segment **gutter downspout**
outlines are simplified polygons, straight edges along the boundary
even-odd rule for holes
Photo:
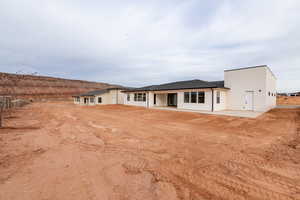
[[[214,112],[214,92],[213,88],[211,88],[212,94],[212,110],[210,111]]]

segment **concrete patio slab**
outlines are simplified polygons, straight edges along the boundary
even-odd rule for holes
[[[279,105],[275,108],[286,109],[295,109],[300,108],[300,105]]]
[[[151,107],[154,109],[168,110],[175,111],[191,112],[204,114],[219,115],[229,116],[238,117],[251,118],[255,118],[259,116],[265,112],[244,111],[229,110],[217,111],[212,112],[210,111],[201,111],[197,110],[181,109],[170,107]]]

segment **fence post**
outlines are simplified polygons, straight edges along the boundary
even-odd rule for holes
[[[2,100],[4,99],[1,99],[0,104],[0,129],[2,127],[3,119],[3,106],[4,104]]]

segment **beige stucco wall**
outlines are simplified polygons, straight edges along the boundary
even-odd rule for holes
[[[245,101],[246,91],[253,91],[253,111],[267,111],[270,107],[267,102],[267,91],[269,87],[275,90],[274,83],[276,88],[276,81],[269,79],[267,73],[268,75],[269,69],[266,67],[257,67],[255,68],[249,68],[238,70],[229,71],[225,71],[224,75],[225,87],[231,88],[230,89],[227,94],[227,108],[234,110],[246,110],[246,106]]]
[[[74,97],[74,103],[80,105],[95,105],[95,103],[91,103],[90,100],[90,98],[94,98],[90,96],[85,96],[87,97],[80,97],[80,102],[76,102]],[[84,103],[84,99],[87,98],[88,98],[88,103],[86,104]],[[95,100],[96,102],[96,99]]]
[[[99,105],[116,104],[124,104],[124,93],[122,93],[122,90],[118,89],[112,89],[105,93],[98,95],[97,95],[94,97],[95,99],[94,103],[89,102],[88,104],[84,104],[84,98],[94,98],[92,97],[80,97],[80,102],[76,102],[74,97],[74,102],[75,104],[86,105]],[[101,97],[102,99],[102,103],[98,103],[98,98]]]

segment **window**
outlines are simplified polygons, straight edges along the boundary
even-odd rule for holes
[[[190,101],[190,93],[188,92],[184,92],[184,103],[189,103]]]
[[[127,94],[127,101],[130,101],[130,94]]]
[[[96,98],[92,97],[90,99],[90,103],[94,103],[95,99]]]
[[[271,93],[269,91],[268,93],[269,97]]]
[[[102,97],[98,97],[98,103],[102,103]]]
[[[220,104],[220,91],[217,91],[217,102],[215,103]]]
[[[197,92],[191,92],[191,103],[197,103]]]
[[[142,101],[143,98],[143,94],[142,93],[138,93],[137,97],[138,101]]]
[[[137,95],[139,94],[135,93],[134,94],[134,101],[137,101]]]
[[[134,96],[134,101],[140,101],[145,102],[146,100],[146,93],[135,93]]]
[[[76,97],[75,100],[76,102],[80,102],[80,97]]]
[[[205,103],[205,92],[198,92],[198,103]]]

